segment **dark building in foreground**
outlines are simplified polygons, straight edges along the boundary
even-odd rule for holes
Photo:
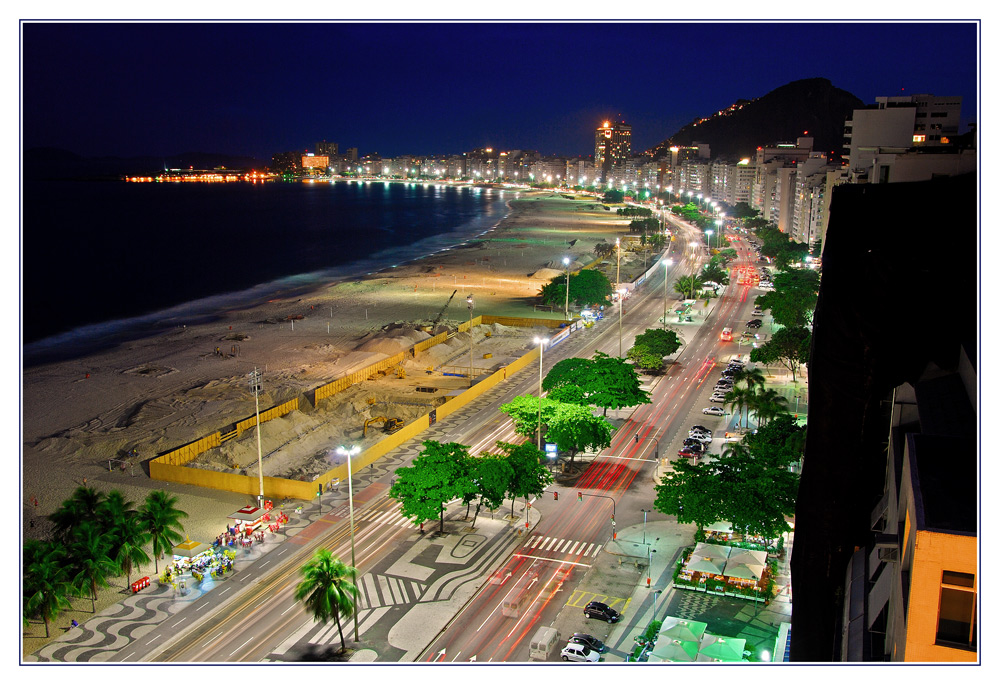
[[[978,657],[978,512],[977,387],[976,176],[972,174],[917,183],[838,186],[834,191],[823,258],[823,278],[815,315],[809,375],[810,407],[806,450],[796,513],[796,537],[790,565],[794,589],[790,660],[798,662],[863,661],[976,661]]]

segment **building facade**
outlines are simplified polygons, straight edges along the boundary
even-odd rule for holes
[[[604,121],[602,126],[597,128],[595,132],[595,141],[594,164],[600,175],[600,181],[606,182],[613,169],[624,165],[631,157],[631,127],[623,122]]]

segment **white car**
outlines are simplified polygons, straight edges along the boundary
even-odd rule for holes
[[[710,402],[725,403],[725,395],[716,393],[712,395],[709,399]]]
[[[600,654],[596,651],[583,644],[570,642],[561,650],[561,656],[564,661],[591,662],[598,662],[600,659]]]
[[[724,409],[720,407],[707,407],[703,409],[703,414],[715,416],[721,416],[725,415]]]

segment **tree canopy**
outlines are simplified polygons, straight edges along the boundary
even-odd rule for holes
[[[593,415],[590,407],[572,404],[560,404],[548,426],[545,437],[547,441],[554,442],[560,451],[569,453],[571,463],[577,452],[583,450],[598,450],[609,446],[615,428],[605,418]]]
[[[418,524],[439,517],[441,533],[443,528],[444,504],[452,499],[466,494],[467,485],[464,481],[467,473],[468,447],[457,443],[445,443],[430,440],[423,442],[424,448],[410,467],[402,467],[396,470],[396,479],[390,490],[390,495],[401,502],[401,513]]]
[[[604,194],[602,201],[606,204],[614,204],[623,203],[625,195],[623,191],[615,189],[607,189]]]
[[[653,371],[658,371],[662,369],[664,357],[674,354],[681,346],[681,342],[675,331],[664,329],[647,329],[644,333],[637,335],[633,346],[626,355],[641,368]]]
[[[498,441],[497,446],[499,452],[497,456],[509,466],[509,480],[506,486],[506,493],[511,499],[512,505],[511,514],[513,515],[514,500],[518,497],[540,496],[553,479],[552,475],[543,464],[545,456],[534,444],[529,443],[515,444]]]
[[[811,333],[806,327],[796,327],[794,328],[782,328],[775,332],[772,337],[761,346],[752,350],[750,358],[753,362],[767,365],[778,361],[791,372],[794,382],[796,371],[800,365],[808,363],[811,340]]]
[[[820,283],[819,273],[811,269],[788,269],[775,275],[773,281],[775,289],[756,298],[755,303],[763,309],[769,309],[776,322],[787,327],[803,327],[809,325],[817,302]]]
[[[348,617],[354,613],[358,590],[353,581],[356,577],[356,569],[345,564],[327,549],[322,548],[315,551],[313,558],[300,569],[303,578],[296,587],[294,596],[296,600],[301,601],[317,622],[326,623],[331,617],[335,619],[342,645],[341,650],[346,648],[340,617]]]
[[[569,289],[570,299],[573,303],[584,306],[605,302],[612,292],[612,286],[608,279],[602,272],[591,269],[584,269],[576,273],[569,273]],[[540,292],[540,297],[543,304],[558,306],[564,305],[566,294],[566,275],[561,275],[552,278],[549,283],[543,286]]]
[[[621,359],[597,352],[593,359],[571,358],[563,360],[554,365],[543,381],[542,388],[555,392],[561,397],[569,396],[561,394],[572,392],[572,396],[577,396],[575,391],[558,390],[565,386],[577,386],[582,392],[583,401],[587,404],[603,408],[606,416],[607,409],[615,409],[649,403],[649,393],[642,390],[638,374],[632,366]]]

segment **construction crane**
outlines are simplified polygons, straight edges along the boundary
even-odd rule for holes
[[[431,325],[432,328],[437,325],[443,316],[453,298],[457,293],[456,289],[451,295],[445,305],[444,305]]]

